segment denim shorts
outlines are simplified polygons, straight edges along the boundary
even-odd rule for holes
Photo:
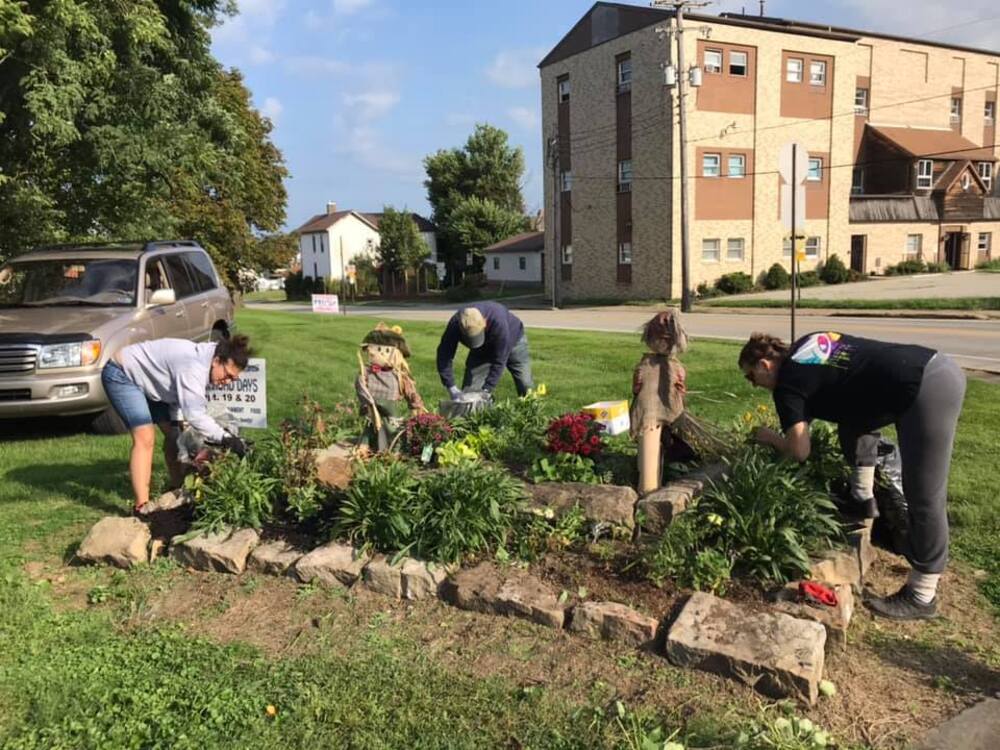
[[[148,399],[143,390],[131,380],[122,368],[115,362],[109,361],[102,370],[102,383],[106,394],[113,407],[130,431],[140,426],[170,422],[172,417],[170,404]]]

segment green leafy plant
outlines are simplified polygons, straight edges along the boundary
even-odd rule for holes
[[[442,562],[455,562],[469,554],[494,550],[505,542],[517,516],[523,510],[525,499],[524,486],[502,468],[483,463],[462,462],[423,477],[417,490],[419,508],[415,527],[416,554],[422,558]]]
[[[436,448],[435,453],[438,465],[443,467],[456,465],[464,461],[474,461],[480,458],[480,453],[470,446],[468,438],[465,440],[453,440],[443,443]]]
[[[683,513],[671,524],[657,542],[646,550],[641,560],[646,577],[655,585],[661,586],[669,579],[674,579],[679,586],[719,594],[723,594],[732,572],[732,560],[722,551],[706,546],[711,536],[711,527],[693,513]]]
[[[364,546],[373,546],[382,551],[393,552],[409,548],[414,543],[414,523],[420,516],[420,500],[418,496],[418,478],[410,464],[392,457],[377,457],[369,461],[359,464],[340,506],[334,529],[334,536],[341,536]]]
[[[764,288],[768,290],[781,290],[789,288],[791,283],[790,273],[779,263],[774,263],[762,277],[761,281]]]
[[[753,279],[747,274],[743,272],[732,272],[721,276],[714,284],[717,289],[725,294],[739,294],[749,292],[753,290]]]
[[[810,438],[811,448],[809,457],[802,465],[802,472],[807,481],[813,486],[833,495],[841,494],[846,488],[850,472],[842,453],[836,428],[828,422],[815,421],[810,424]]]
[[[1000,258],[995,258],[993,259],[980,262],[975,266],[976,270],[991,272],[1000,272]]]
[[[823,282],[827,284],[839,284],[847,282],[850,277],[850,273],[838,255],[832,254],[821,266],[818,271],[818,275]]]
[[[591,459],[577,454],[561,453],[552,453],[538,458],[533,462],[531,470],[531,478],[534,483],[551,482],[578,482],[592,484],[602,484],[602,477],[595,472],[595,462]]]
[[[808,718],[791,715],[774,717],[767,713],[750,722],[748,727],[736,737],[734,747],[738,750],[817,750],[835,746],[835,742],[829,733],[813,723]]]
[[[212,463],[207,476],[189,475],[187,485],[194,495],[194,517],[193,529],[216,533],[227,527],[238,528],[259,528],[266,522],[272,519],[273,504],[272,495],[281,480],[266,476],[254,469],[247,457],[240,458],[232,454],[225,454]]]
[[[487,458],[511,463],[530,464],[542,451],[544,435],[549,422],[543,393],[535,391],[522,398],[501,400],[491,407],[471,414],[453,422],[456,435],[465,438],[471,435],[487,436],[482,447],[482,455]]]
[[[802,288],[814,287],[820,285],[822,282],[818,272],[814,270],[799,272],[797,279],[797,285]],[[852,282],[857,279],[851,278]]]

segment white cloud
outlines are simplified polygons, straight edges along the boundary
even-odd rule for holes
[[[349,64],[339,60],[317,56],[295,56],[285,60],[285,67],[289,72],[306,75],[325,74],[335,74],[340,75],[348,73],[353,67]]]
[[[266,48],[258,45],[253,45],[249,51],[249,59],[252,64],[261,65],[272,63],[276,58],[273,52]]]
[[[995,0],[966,0],[959,5],[921,0],[907,0],[905,13],[901,13],[899,0],[842,0],[843,6],[852,10],[859,20],[851,25],[862,29],[909,36],[924,37],[931,41],[945,42],[967,46],[994,48],[998,46],[996,40],[1000,25],[997,19],[997,8]]]
[[[369,91],[356,94],[345,94],[343,98],[344,104],[351,110],[354,118],[361,121],[369,121],[381,118],[388,114],[400,100],[399,93],[392,91]]]
[[[537,130],[540,123],[540,119],[538,113],[534,109],[520,106],[512,107],[507,110],[507,117],[517,125],[525,130]]]
[[[238,0],[237,5],[240,16],[250,19],[263,25],[271,26],[275,23],[284,11],[286,4],[286,0]]]
[[[334,0],[333,5],[334,11],[339,14],[347,15],[352,14],[371,5],[373,0]]]
[[[509,50],[499,52],[485,72],[487,76],[494,84],[504,88],[524,88],[538,85],[539,75],[537,68],[537,63],[545,54],[544,50],[537,48]]]
[[[267,97],[259,110],[261,114],[271,120],[273,125],[277,125],[284,108],[280,100],[274,97]]]

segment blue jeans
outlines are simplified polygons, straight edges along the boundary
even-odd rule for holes
[[[169,404],[148,399],[144,391],[130,379],[121,366],[110,360],[102,370],[102,384],[110,402],[130,431],[138,427],[146,425],[167,423],[171,422],[171,408]]]
[[[531,362],[526,335],[522,335],[511,351],[505,368],[510,371],[513,377],[518,395],[523,397],[534,385],[531,370]],[[492,367],[493,362],[479,355],[476,350],[471,350],[466,361],[466,367],[463,382],[463,390],[483,390],[487,378]]]

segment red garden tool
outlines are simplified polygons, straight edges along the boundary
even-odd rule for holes
[[[798,586],[798,596],[799,600],[809,604],[834,607],[838,602],[837,596],[834,590],[820,583],[812,581],[801,581]]]

